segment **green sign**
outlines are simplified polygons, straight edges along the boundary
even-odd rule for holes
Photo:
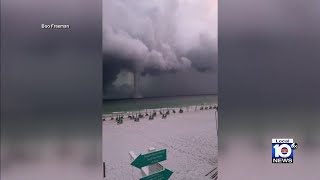
[[[162,150],[161,150],[149,153],[144,155],[141,154],[130,164],[135,167],[140,168],[150,165],[166,160],[166,149]]]
[[[151,175],[141,178],[139,179],[142,180],[168,180],[173,173],[173,172],[167,169],[165,169],[161,171]]]

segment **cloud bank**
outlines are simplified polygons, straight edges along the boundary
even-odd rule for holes
[[[143,75],[151,75],[155,76],[162,73],[186,71],[193,69],[202,72],[217,70],[217,0],[141,0],[137,1],[127,0],[103,0],[103,28],[104,82],[106,85],[110,85],[116,80],[119,73],[124,70]]]

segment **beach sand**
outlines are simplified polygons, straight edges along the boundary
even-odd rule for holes
[[[171,114],[164,119],[158,114],[154,120],[150,120],[146,117],[137,122],[125,118],[123,124],[119,125],[113,120],[106,119],[103,123],[103,160],[106,164],[106,179],[129,180],[136,180],[142,177],[139,169],[130,165],[131,161],[128,153],[133,150],[137,155],[147,153],[148,147],[153,147],[158,150],[167,149],[167,160],[160,163],[166,168],[174,172],[169,180],[177,180],[210,179],[205,175],[217,166],[217,150],[216,115],[214,110],[193,111],[188,112]]]

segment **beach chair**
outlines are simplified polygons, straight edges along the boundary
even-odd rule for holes
[[[117,121],[118,126],[119,125],[123,123],[123,121],[120,117]]]
[[[143,114],[141,113],[139,113],[139,118],[143,118]]]
[[[135,122],[139,122],[139,117],[137,116],[134,120]]]

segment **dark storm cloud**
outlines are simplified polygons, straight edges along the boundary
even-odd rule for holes
[[[215,72],[208,72],[204,73],[193,69],[189,71],[185,72],[181,72],[161,74],[157,76],[152,77],[148,75],[141,79],[141,84],[140,91],[146,96],[164,96],[187,95],[211,94],[218,92],[217,85],[217,77]]]
[[[204,34],[200,34],[199,39],[200,41],[199,46],[190,50],[187,54],[187,58],[194,60],[192,63],[193,67],[197,70],[201,72],[210,71],[217,71],[217,61],[218,63],[217,56],[217,50],[216,45],[214,42],[214,40],[210,39],[205,35]]]
[[[104,85],[109,86],[116,79],[117,75],[122,69],[143,75],[151,75],[155,76],[165,72],[174,72],[187,71],[193,68],[199,71],[215,71],[217,63],[217,4],[215,0],[196,1],[184,0],[151,0],[134,2],[123,0],[105,0],[103,7],[104,12],[103,21]]]
[[[134,65],[127,59],[123,59],[116,56],[105,54],[103,54],[103,72],[104,70],[103,77],[103,92],[107,92],[113,94],[119,94],[115,92],[119,92],[119,88],[116,89],[118,90],[111,90],[109,87],[113,85],[111,83],[115,81],[117,79],[117,75],[119,74],[121,70],[126,70],[130,71],[134,69]]]

